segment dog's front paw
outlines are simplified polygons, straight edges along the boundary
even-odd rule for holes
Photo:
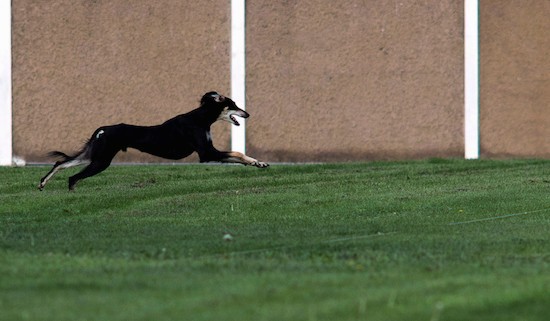
[[[269,164],[264,162],[256,161],[251,164],[251,165],[259,168],[265,168],[269,166]]]

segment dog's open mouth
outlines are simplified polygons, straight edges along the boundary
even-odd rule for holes
[[[229,110],[222,112],[218,118],[218,120],[221,120],[226,121],[236,126],[240,126],[240,124],[238,120],[237,121],[237,117],[247,118],[249,116],[246,112],[241,110],[237,111],[232,110]]]
[[[229,115],[229,117],[234,125],[239,126],[240,126],[240,124],[237,120],[233,115]]]

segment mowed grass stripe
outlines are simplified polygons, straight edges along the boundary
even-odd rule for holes
[[[39,178],[49,169],[45,167],[0,168],[0,319],[13,320],[238,320],[544,320],[549,313],[550,287],[549,210],[549,160],[477,161],[435,159],[427,161],[297,165],[276,165],[264,170],[233,166],[188,165],[184,166],[113,166],[100,175],[81,182],[74,193],[67,192],[66,180],[74,171],[60,172],[42,193],[35,189]],[[227,232],[234,236],[229,243],[222,239]]]

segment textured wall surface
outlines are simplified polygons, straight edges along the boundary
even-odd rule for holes
[[[247,154],[268,161],[342,161],[439,157],[463,157],[463,1],[447,0],[403,1],[352,0],[348,1],[288,0],[284,1],[247,1],[247,110],[252,115],[247,122]],[[176,1],[20,0],[13,2],[13,57],[14,153],[32,162],[46,162],[45,153],[51,150],[76,151],[98,126],[124,122],[149,126],[195,108],[203,92],[214,90],[230,94],[230,2],[220,0]],[[550,157],[549,66],[550,2],[534,0],[481,1],[480,15],[481,55],[481,152],[484,157]],[[229,124],[221,123],[213,126],[215,145],[221,149],[229,148]],[[115,161],[161,161],[135,151],[119,154]]]
[[[248,140],[250,153],[266,159],[281,161],[297,161],[356,160],[459,156],[463,155],[463,3],[452,0],[413,1],[344,1],[303,0],[299,1],[248,1],[247,6],[247,109],[256,116],[248,123]]]
[[[480,14],[480,68],[481,72],[480,83],[480,96],[481,148],[482,156],[495,157],[550,157],[550,1],[528,0],[502,0],[500,1],[481,1]]]
[[[76,151],[98,126],[123,122],[144,125],[152,125],[197,107],[204,91],[215,90],[229,94],[230,7],[226,0],[205,0],[181,2],[168,0],[158,1],[136,0],[87,1],[55,0],[48,1],[22,0],[13,2],[13,55],[14,153],[32,161],[45,161],[44,154],[51,150]],[[215,124],[213,132],[217,146],[223,150],[229,147],[229,124]],[[116,156],[118,161],[157,161],[161,159],[130,151]]]

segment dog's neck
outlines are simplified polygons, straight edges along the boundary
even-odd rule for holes
[[[217,121],[220,113],[219,106],[208,104],[204,104],[199,107],[185,114],[183,114],[180,116],[186,115],[194,118],[195,124],[200,125],[205,128],[209,128],[213,123]]]

